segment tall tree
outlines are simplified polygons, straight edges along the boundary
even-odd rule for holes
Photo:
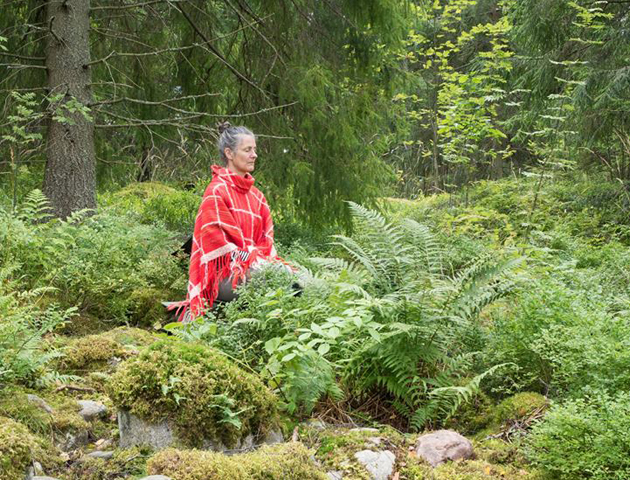
[[[46,24],[50,33],[46,38],[46,64],[48,76],[47,87],[51,104],[56,114],[49,117],[46,144],[46,164],[44,180],[44,192],[49,199],[57,216],[66,217],[75,211],[87,208],[96,209],[96,181],[93,120],[84,109],[92,100],[91,89],[89,33],[90,21],[90,0],[48,0],[46,8]]]

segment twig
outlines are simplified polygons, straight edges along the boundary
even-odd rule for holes
[[[83,387],[75,385],[65,384],[60,386],[55,389],[55,392],[57,392],[65,390],[72,390],[86,392],[95,392],[96,390],[90,387]]]

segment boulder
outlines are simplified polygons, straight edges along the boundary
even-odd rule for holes
[[[79,414],[83,419],[87,421],[91,421],[97,418],[106,416],[108,411],[106,406],[100,402],[89,400],[78,400],[77,402],[81,408]]]
[[[327,476],[328,476],[330,480],[343,480],[343,472],[339,471],[331,471],[327,472]]]
[[[359,463],[363,465],[370,475],[372,480],[387,480],[391,475],[393,473],[395,461],[395,455],[390,451],[379,451],[363,450],[356,453],[354,456]]]
[[[416,443],[416,454],[434,467],[450,460],[468,459],[474,456],[473,448],[471,442],[463,436],[456,432],[451,430],[440,430],[435,432],[423,435],[419,437]]]
[[[145,445],[149,446],[157,450],[165,448],[174,444],[176,438],[171,425],[167,420],[157,423],[152,423],[144,420],[126,410],[118,410],[118,423],[120,439],[119,446],[124,449],[134,446]]]

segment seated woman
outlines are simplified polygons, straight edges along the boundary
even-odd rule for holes
[[[213,178],[206,190],[196,218],[192,243],[187,300],[176,304],[171,307],[184,307],[180,320],[194,319],[210,308],[216,300],[230,301],[235,297],[233,289],[249,277],[251,268],[268,261],[282,262],[275,251],[273,237],[273,225],[268,205],[264,196],[254,185],[254,178],[251,174],[254,170],[257,157],[255,135],[244,126],[233,127],[226,123],[219,128],[220,134],[217,146],[226,167],[212,166]]]

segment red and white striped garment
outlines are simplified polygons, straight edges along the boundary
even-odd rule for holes
[[[222,280],[232,277],[234,287],[245,278],[248,270],[255,263],[263,259],[275,261],[282,261],[277,255],[273,242],[273,225],[268,205],[264,196],[254,185],[255,178],[250,175],[240,176],[225,168],[212,165],[213,178],[205,192],[195,222],[189,272],[189,278],[187,300],[172,307],[185,307],[179,319],[187,318],[186,311],[190,310],[190,318],[195,318],[213,305],[218,293],[219,284]]]

